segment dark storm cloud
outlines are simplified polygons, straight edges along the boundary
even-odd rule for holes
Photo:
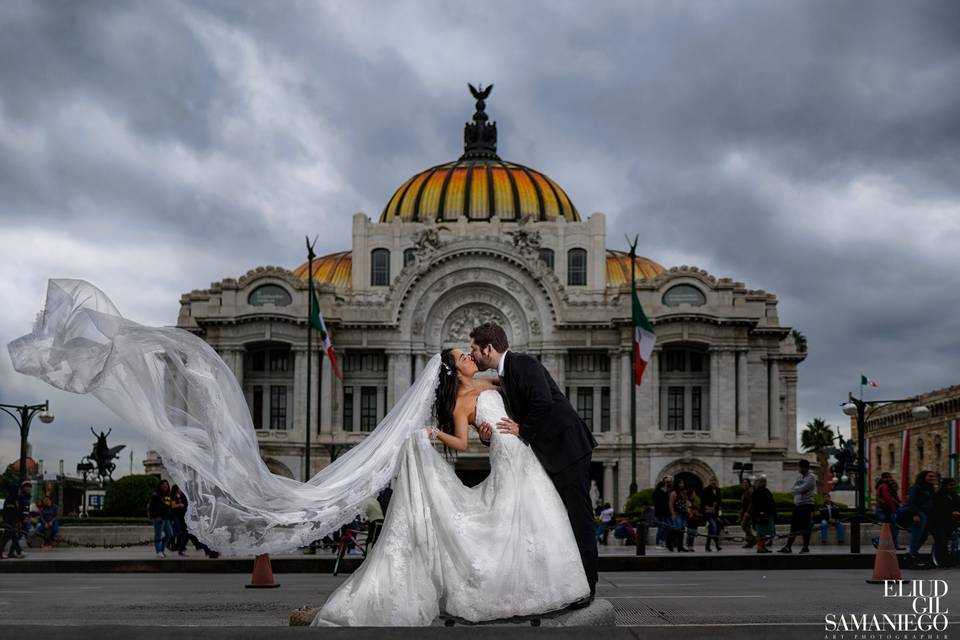
[[[959,325],[954,307],[960,252],[960,7],[955,3],[844,2],[579,3],[287,3],[212,2],[8,2],[0,5],[0,226],[12,246],[4,253],[2,343],[26,331],[48,276],[87,277],[102,285],[130,317],[154,324],[173,324],[179,294],[263,264],[298,265],[303,234],[321,231],[324,252],[350,247],[350,215],[360,209],[376,219],[393,190],[414,172],[459,156],[463,124],[473,112],[465,82],[496,83],[487,111],[499,123],[501,156],[543,170],[565,187],[584,216],[599,209],[608,215],[608,247],[622,247],[624,233],[642,231],[642,252],[668,265],[693,264],[779,295],[781,321],[808,336],[811,354],[800,370],[800,419],[843,420],[835,406],[862,369],[882,382],[884,393],[912,393],[956,382]],[[46,397],[48,389],[15,375],[0,357],[0,397]],[[114,419],[60,393],[57,425]],[[38,435],[37,446],[68,456],[87,448],[84,429],[56,431],[64,441]],[[6,424],[0,431],[0,450],[9,457],[14,445]]]

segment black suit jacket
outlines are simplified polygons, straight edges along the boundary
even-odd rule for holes
[[[543,365],[532,356],[508,351],[505,355],[504,371],[501,389],[509,416],[520,425],[520,436],[529,443],[535,454],[548,473],[555,473],[591,454],[592,450],[597,444],[587,425],[579,416]]]

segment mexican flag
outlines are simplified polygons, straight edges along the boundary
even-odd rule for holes
[[[948,422],[949,446],[948,450],[949,454],[948,461],[948,477],[957,478],[958,472],[958,456],[960,456],[960,421],[953,419]]]
[[[860,386],[867,386],[876,388],[879,387],[878,382],[872,379],[867,378],[866,376],[861,373],[861,379]]]
[[[632,285],[632,308],[634,332],[635,380],[635,385],[640,385],[642,377],[654,347],[656,339],[655,332],[640,304],[635,285]]]
[[[342,381],[342,376],[337,364],[336,358],[332,343],[328,334],[316,294],[313,281],[312,274],[308,274],[308,281],[310,308],[309,319],[311,327],[317,330],[323,343],[323,346],[330,360],[331,366],[336,377]]]

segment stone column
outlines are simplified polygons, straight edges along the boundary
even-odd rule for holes
[[[619,407],[620,405],[620,353],[612,350],[609,354],[610,364],[610,374],[608,383],[610,390],[610,429],[611,433],[616,433],[622,431],[622,426],[619,419],[620,415]]]
[[[552,355],[552,368],[550,372],[561,391],[563,391],[565,387],[565,376],[566,352],[560,352]]]
[[[652,395],[652,399],[651,420],[654,425],[654,432],[661,430],[660,419],[660,397],[661,399],[659,376],[659,364],[660,350],[654,350],[645,370],[643,384],[640,386],[649,385]],[[633,380],[633,373],[631,370],[630,375],[631,385]]]
[[[420,374],[424,369],[426,364],[427,359],[425,355],[421,353],[417,353],[415,357],[416,361],[415,366],[414,378]]]
[[[328,357],[324,357],[321,366],[322,371],[320,379],[321,398],[320,405],[320,431],[328,433],[333,432],[332,410],[333,406],[332,385],[333,371]]]
[[[736,434],[750,434],[749,426],[748,389],[748,369],[747,365],[748,351],[737,351],[737,401]]]
[[[618,430],[623,433],[630,433],[630,394],[632,387],[632,377],[630,369],[630,361],[629,352],[621,352],[619,360],[620,371],[618,391],[617,392],[620,411],[620,426]]]
[[[768,410],[768,432],[770,440],[775,440],[781,438],[780,421],[780,384],[779,361],[771,358],[770,362]]]
[[[243,388],[244,360],[245,350],[242,348],[232,348],[224,352],[223,357],[224,361],[229,365],[240,387]]]
[[[310,365],[311,387],[309,391],[311,406],[309,422],[310,428],[312,429],[311,434],[318,434],[322,429],[319,420],[321,399],[319,393],[321,382],[321,357],[325,362],[326,358],[322,351],[317,350],[312,356]]]
[[[612,461],[603,461],[603,486],[601,490],[602,498],[604,502],[610,502],[613,506],[617,503],[615,494],[614,479],[614,467],[615,463]]]
[[[296,348],[292,350],[293,356],[294,376],[293,387],[291,397],[292,402],[291,411],[292,415],[288,417],[288,428],[295,431],[299,431],[306,428],[306,387],[307,353],[305,349]]]
[[[392,367],[393,377],[393,383],[388,385],[388,389],[393,389],[393,397],[387,399],[389,400],[387,408],[388,412],[410,387],[411,381],[411,373],[410,369],[411,359],[409,353],[398,353],[390,355],[390,358],[394,363]]]
[[[736,435],[736,361],[735,354],[732,350],[726,349],[720,353],[718,389],[719,393],[718,401],[719,411],[719,416],[718,420],[720,433],[725,442],[734,442]]]
[[[709,410],[709,418],[708,422],[710,431],[716,435],[719,430],[720,421],[719,418],[719,395],[720,387],[719,383],[720,371],[720,353],[712,349],[708,352],[710,361]]]
[[[385,353],[387,361],[386,404],[386,410],[393,406],[395,399],[395,387],[397,383],[397,354],[392,352]]]

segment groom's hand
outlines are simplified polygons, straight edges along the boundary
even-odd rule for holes
[[[508,433],[513,435],[519,437],[519,424],[509,418],[502,418],[497,424],[498,431],[502,433]]]

